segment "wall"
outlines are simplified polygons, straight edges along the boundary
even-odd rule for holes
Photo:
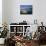
[[[0,0],[0,27],[2,27],[2,0]]]
[[[13,23],[18,22],[16,23],[21,22],[24,20],[25,20],[30,24],[34,22],[34,19],[37,19],[39,25],[41,21],[43,21],[45,26],[46,24],[46,7],[45,3],[46,5],[46,0],[16,0],[18,1],[14,0],[4,0],[4,13],[3,11],[4,15],[3,18],[5,19],[2,19],[8,23],[12,23],[15,22]],[[25,5],[30,4],[28,5],[32,4],[33,8],[33,14],[31,15],[26,15],[24,16],[19,14],[20,12],[20,6],[21,4],[25,4],[23,5],[27,4]],[[5,17],[4,18],[4,16],[5,16]]]
[[[8,0],[2,0],[2,23],[7,22],[8,24],[8,20],[7,17],[8,19],[7,15],[8,17],[7,12],[7,2],[6,1]]]
[[[29,22],[34,20],[30,20],[34,18],[32,16],[33,16],[33,14],[28,16],[28,15],[27,16],[26,15],[24,16],[23,15],[20,15],[20,5],[23,4],[24,1],[24,5],[26,4],[27,5],[27,4],[29,5],[32,4],[33,5],[32,3],[33,3],[33,1],[30,1],[30,4],[29,1],[22,0],[22,1],[21,0],[18,0],[19,1],[11,0],[10,2],[8,0],[7,3],[10,3],[10,5],[9,6],[7,5],[7,7],[9,7],[8,14],[9,16],[8,16],[9,18],[8,19],[9,19],[9,22],[11,23],[11,22],[22,22],[24,20],[28,21]],[[31,18],[31,19],[28,18]],[[13,5],[11,6],[11,5]],[[11,12],[9,13],[9,12]],[[10,10],[10,11],[9,11]],[[11,14],[10,14],[11,13]],[[10,18],[11,17],[11,18]],[[15,21],[14,21],[15,20]]]

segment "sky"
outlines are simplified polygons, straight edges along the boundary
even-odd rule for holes
[[[27,9],[32,8],[32,5],[20,5],[20,9],[23,10],[29,10]]]

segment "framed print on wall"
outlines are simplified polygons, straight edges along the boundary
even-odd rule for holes
[[[25,14],[23,15],[27,14],[25,15],[29,14],[32,14],[32,5],[20,5],[20,14]]]

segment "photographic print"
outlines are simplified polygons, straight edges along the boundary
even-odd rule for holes
[[[20,14],[32,14],[32,5],[20,5]]]

